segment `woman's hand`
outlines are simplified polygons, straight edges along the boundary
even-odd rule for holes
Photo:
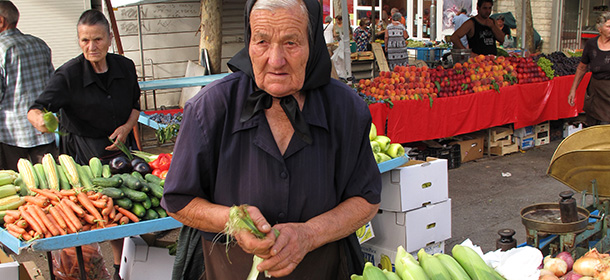
[[[267,270],[270,275],[274,277],[282,277],[290,274],[298,265],[308,253],[314,249],[313,232],[305,223],[287,223],[283,224],[278,224],[273,227],[281,232],[270,251],[271,257],[265,259],[259,266],[259,271],[263,271]]]
[[[125,143],[128,136],[132,128],[131,126],[131,128],[126,125],[122,125],[122,126],[117,127],[113,133],[108,137],[114,141],[115,141],[117,140],[123,142],[121,143]],[[105,150],[109,150],[115,151],[113,150],[118,150],[118,148],[113,142],[113,144],[105,148]]]
[[[568,97],[568,102],[570,106],[574,106],[575,104],[575,91],[570,91],[570,93]]]
[[[238,245],[247,253],[251,254],[255,254],[264,259],[272,257],[271,250],[276,241],[276,235],[272,232],[270,224],[266,220],[257,207],[249,205],[247,211],[255,225],[262,233],[266,234],[265,238],[261,239],[258,238],[250,232],[246,230],[242,230],[232,235],[237,241]]]
[[[43,116],[44,114],[41,110],[37,109],[30,109],[27,114],[27,118],[32,125],[39,131],[43,133],[50,133],[50,132],[45,125]]]

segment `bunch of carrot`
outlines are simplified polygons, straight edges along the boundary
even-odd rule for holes
[[[69,248],[65,248],[57,251],[53,251],[53,272],[56,279],[61,280],[76,280],[80,279],[80,271],[76,254],[76,250],[73,246]],[[81,246],[83,255],[85,275],[87,279],[110,279],[110,276],[105,266],[102,254],[99,250],[99,245],[96,243],[92,244]]]
[[[139,218],[131,212],[114,204],[112,198],[93,191],[85,191],[81,188],[67,190],[35,189],[31,189],[37,195],[24,197],[26,202],[16,210],[7,210],[4,219],[4,225],[7,231],[15,237],[25,241],[46,237],[69,234],[84,231],[110,227],[131,222],[138,222]]]

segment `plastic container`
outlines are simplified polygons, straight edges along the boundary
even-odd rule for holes
[[[471,55],[471,50],[469,49],[452,49],[451,52],[452,58],[454,63],[462,63],[467,62]]]
[[[438,61],[441,59],[444,48],[428,47],[421,47],[419,48],[412,48],[416,50],[416,57],[418,60],[422,60],[427,62],[430,61]]]

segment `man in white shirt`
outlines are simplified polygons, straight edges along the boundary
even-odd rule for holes
[[[329,44],[334,42],[333,29],[333,20],[331,16],[329,15],[330,16],[326,16],[323,27],[324,29],[324,36],[326,44]]]
[[[467,14],[468,13],[466,9],[462,8],[459,13],[458,15],[453,18],[454,30],[455,30],[459,29],[462,24],[470,18]],[[460,40],[465,47],[468,48],[468,42],[466,34],[465,36],[460,37]]]

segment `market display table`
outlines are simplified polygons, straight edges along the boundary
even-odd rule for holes
[[[544,82],[527,84],[518,84],[501,88],[499,92],[491,90],[459,96],[439,98],[434,98],[432,108],[429,101],[403,100],[393,101],[394,105],[391,109],[387,104],[376,103],[369,106],[374,123],[380,131],[385,131],[387,136],[391,138],[393,142],[405,143],[449,137],[476,131],[506,124],[513,123],[515,129],[540,123],[546,121],[574,117],[583,110],[584,96],[590,77],[589,72],[581,82],[576,95],[575,106],[571,106],[567,103],[570,88],[574,78],[573,74],[569,76],[556,77],[552,80]]]

